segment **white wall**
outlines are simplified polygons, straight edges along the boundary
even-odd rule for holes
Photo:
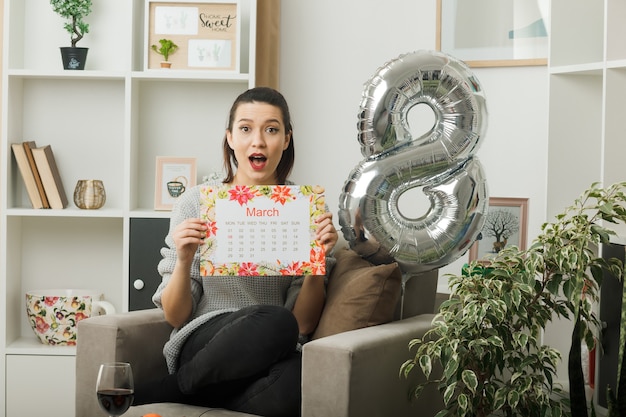
[[[403,53],[424,49],[434,50],[436,39],[436,0],[319,0],[313,1],[283,0],[281,8],[281,51],[280,88],[290,104],[293,115],[297,161],[292,180],[303,183],[315,182],[326,186],[329,206],[335,214],[335,226],[339,228],[336,218],[339,194],[351,170],[362,158],[357,138],[356,120],[364,83],[385,63]],[[489,112],[489,127],[478,155],[484,166],[491,197],[529,197],[528,233],[530,242],[538,233],[545,220],[547,157],[548,79],[547,66],[539,67],[478,68],[474,70],[486,93]],[[468,255],[440,270],[440,291],[447,290],[447,282],[442,276],[447,273],[458,273]]]

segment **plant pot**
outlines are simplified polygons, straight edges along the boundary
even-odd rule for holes
[[[89,48],[77,47],[60,47],[63,64],[64,69],[69,70],[84,70],[88,49]]]
[[[162,68],[171,68],[171,62],[165,61],[164,61],[160,62],[161,69]]]

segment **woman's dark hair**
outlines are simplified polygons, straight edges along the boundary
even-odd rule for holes
[[[277,184],[285,184],[288,176],[294,164],[295,154],[292,124],[289,109],[286,101],[283,95],[276,90],[268,87],[256,87],[246,91],[237,97],[230,110],[227,129],[232,132],[234,122],[235,114],[240,104],[245,103],[266,103],[279,108],[282,114],[283,122],[287,132],[292,134],[287,148],[284,152],[276,170],[276,178]],[[223,142],[223,152],[224,164],[227,174],[222,183],[230,183],[234,178],[235,173],[234,170],[238,165],[234,152],[230,147],[225,135]]]

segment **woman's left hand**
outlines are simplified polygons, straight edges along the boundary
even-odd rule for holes
[[[316,240],[325,245],[325,251],[327,255],[330,254],[333,248],[338,240],[338,234],[332,222],[332,213],[326,212],[318,217],[316,220],[317,225],[316,236]]]

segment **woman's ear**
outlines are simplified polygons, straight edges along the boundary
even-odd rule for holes
[[[230,148],[233,149],[232,138],[232,134],[230,130],[228,128],[226,131],[226,136],[227,142]]]
[[[289,131],[285,136],[285,141],[284,145],[283,150],[286,150],[288,147],[291,140],[292,132],[293,131]]]

